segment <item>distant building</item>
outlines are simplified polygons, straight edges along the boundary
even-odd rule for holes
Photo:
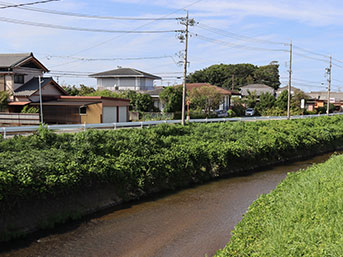
[[[259,96],[263,93],[269,93],[273,95],[274,97],[275,93],[275,89],[271,87],[264,84],[251,84],[241,87],[241,92],[240,92],[242,96],[248,96],[249,94],[248,92],[252,93],[255,92],[257,96]]]
[[[142,91],[154,90],[154,80],[160,80],[162,77],[157,76],[141,71],[131,68],[119,68],[117,69],[103,72],[90,75],[92,77],[97,79],[97,89],[107,89],[113,91],[127,90]]]
[[[163,90],[166,87],[160,86],[162,87],[155,87],[155,89],[153,90],[147,91],[146,94],[150,95],[152,99],[153,103],[155,107],[162,111],[164,109],[165,105],[161,100],[160,98],[160,94]]]
[[[288,91],[288,86],[283,86],[285,87],[281,87],[276,90],[276,97],[279,97],[283,91]],[[300,92],[301,90],[295,87],[291,86],[291,95],[294,95],[295,92]]]

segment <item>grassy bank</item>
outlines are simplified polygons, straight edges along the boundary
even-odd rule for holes
[[[342,235],[343,227],[343,155],[335,156],[325,163],[317,165],[300,172],[290,174],[276,189],[267,195],[263,195],[250,206],[249,210],[242,220],[236,227],[230,242],[223,250],[218,251],[216,257],[233,256],[321,256],[343,256],[343,239]]]
[[[117,197],[126,201],[139,198],[163,190],[172,190],[179,187],[184,187],[192,183],[199,183],[224,174],[237,173],[297,156],[314,154],[335,149],[343,146],[343,117],[321,117],[303,120],[224,123],[210,124],[195,124],[184,127],[177,125],[164,125],[146,129],[135,129],[104,131],[90,131],[74,134],[55,134],[42,130],[38,135],[0,140],[0,218],[11,211],[17,212],[23,203],[45,201],[53,202],[54,198],[62,199],[78,192],[83,194],[102,185],[113,187]],[[6,224],[2,224],[0,219],[0,235]]]

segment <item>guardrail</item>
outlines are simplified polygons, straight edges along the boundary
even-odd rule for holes
[[[181,123],[181,120],[165,120],[161,121],[156,121],[134,122],[107,123],[95,124],[78,124],[56,125],[47,125],[46,128],[53,131],[71,132],[76,131],[84,131],[88,129],[108,129],[131,128],[140,128],[158,125],[161,124],[176,124]],[[288,118],[285,116],[265,116],[257,117],[245,117],[225,118],[203,119],[192,119],[187,122],[192,123],[204,123],[223,122],[252,121],[275,120],[285,120]],[[1,127],[0,132],[5,139],[9,134],[21,134],[30,133],[34,132],[38,130],[40,126],[18,126],[16,127]],[[319,115],[303,115],[291,116],[291,119],[298,119],[311,118],[323,116],[326,116],[326,114],[321,114]],[[343,115],[343,113],[333,113],[329,116],[339,115]]]

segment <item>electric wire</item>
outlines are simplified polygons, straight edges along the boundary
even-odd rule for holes
[[[28,4],[20,4],[16,5],[9,6],[11,7],[16,7],[20,9],[37,12],[50,14],[67,16],[85,18],[97,19],[112,20],[144,20],[176,20],[183,19],[178,17],[172,18],[164,18],[144,17],[122,17],[108,16],[104,16],[88,14],[78,13],[72,12],[68,12],[53,10],[41,8],[26,7],[23,5],[30,5]],[[42,2],[59,1],[61,0],[51,0],[49,1],[42,1]],[[8,3],[0,1],[0,3],[8,4]],[[2,9],[1,6],[0,9]]]
[[[216,28],[210,26],[202,23],[196,23],[196,26],[208,31],[221,35],[229,37],[236,39],[245,41],[249,42],[253,41],[261,43],[266,43],[280,45],[284,45],[287,43],[273,41],[269,40],[262,39],[246,36],[231,32]]]
[[[225,46],[229,46],[231,48],[240,48],[252,50],[264,51],[281,52],[288,52],[288,50],[282,49],[274,49],[268,48],[254,47],[240,44],[232,43],[225,41],[220,40],[207,37],[202,35],[196,34],[195,35],[196,37],[202,40],[214,43]]]
[[[43,23],[27,21],[8,18],[4,17],[0,17],[0,21],[10,23],[25,25],[40,27],[65,30],[78,31],[86,32],[107,33],[115,33],[136,34],[144,34],[148,33],[149,34],[164,33],[181,32],[181,30],[147,30],[143,31],[133,30],[117,30],[99,29],[95,29],[76,27],[58,25]]]
[[[15,8],[26,6],[40,4],[48,3],[50,2],[61,1],[59,0],[46,0],[42,1],[39,1],[27,3],[15,4],[7,3],[5,3],[9,5],[0,4],[1,5],[0,9]]]

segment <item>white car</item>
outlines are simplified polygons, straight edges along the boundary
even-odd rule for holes
[[[255,112],[253,108],[247,108],[245,112],[245,116],[254,116]]]

